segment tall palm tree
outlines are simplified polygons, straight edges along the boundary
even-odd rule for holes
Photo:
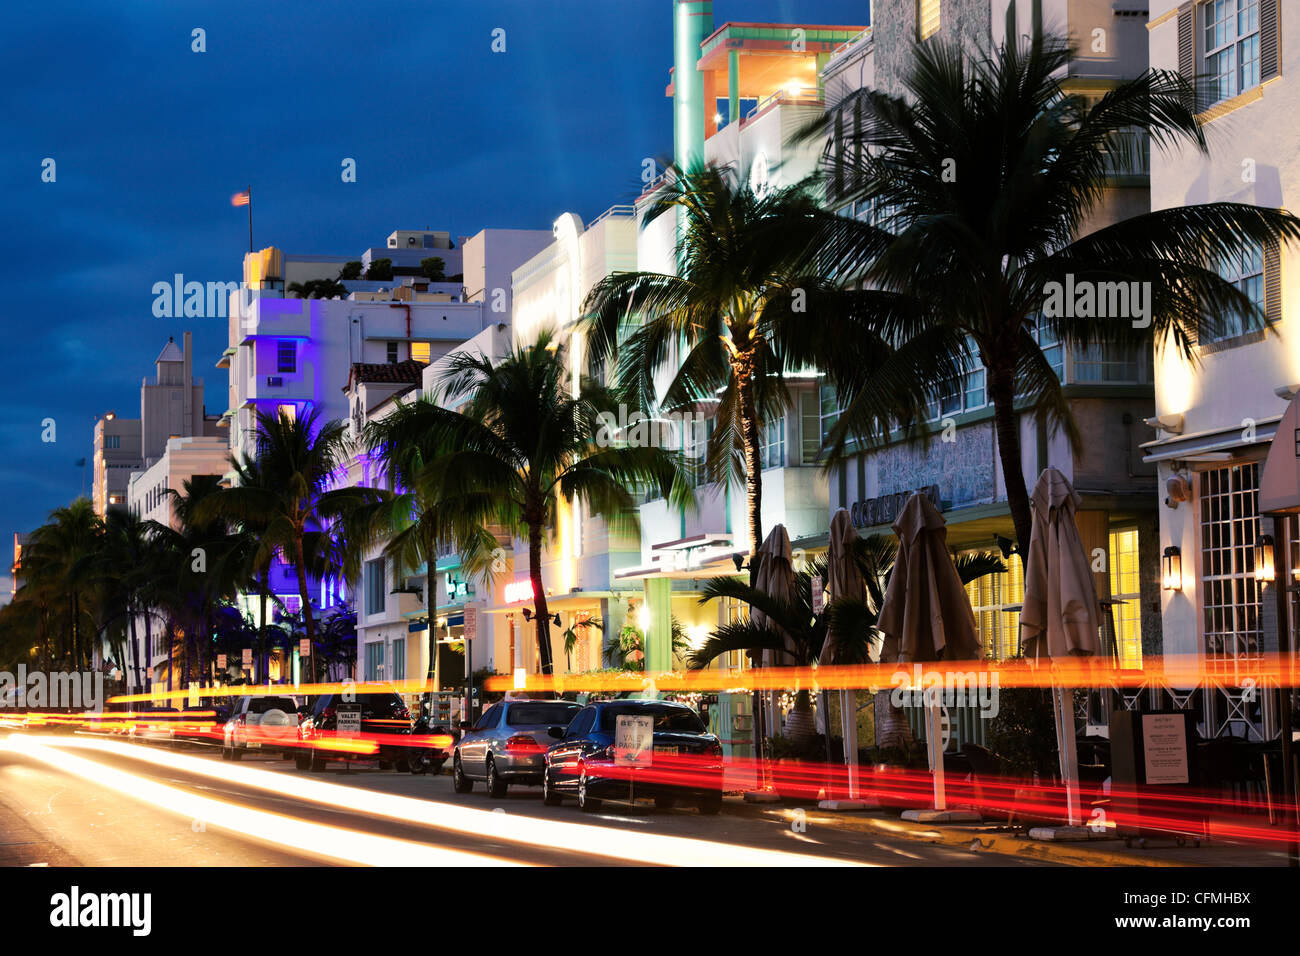
[[[33,532],[24,551],[23,562],[28,578],[36,580],[51,598],[66,602],[66,635],[65,652],[74,669],[84,670],[89,666],[91,647],[87,634],[95,632],[96,610],[94,606],[91,583],[93,565],[97,558],[103,526],[89,499],[79,497],[69,505],[52,511],[48,521]]]
[[[435,570],[440,546],[454,541],[462,551],[477,552],[494,548],[497,539],[482,526],[465,520],[470,512],[446,506],[436,470],[438,459],[450,451],[444,430],[424,428],[428,409],[420,403],[399,403],[391,413],[366,425],[363,441],[391,484],[391,495],[354,513],[349,523],[351,536],[362,546],[384,541],[383,554],[399,568],[417,573],[422,566],[427,571],[424,597],[427,619],[432,623],[436,604]],[[427,630],[429,664],[426,678],[431,681],[436,671],[436,631],[431,625]],[[360,568],[351,568],[355,577]]]
[[[416,478],[418,493],[439,500],[458,526],[457,541],[467,547],[464,557],[469,567],[486,568],[496,539],[485,531],[494,527],[528,542],[530,579],[534,592],[536,636],[543,674],[553,673],[548,610],[541,565],[543,544],[555,521],[560,501],[576,501],[615,526],[635,526],[635,503],[631,488],[650,488],[684,506],[691,498],[673,455],[659,448],[610,446],[597,443],[605,415],[616,414],[616,404],[609,390],[584,379],[575,390],[565,371],[564,350],[545,332],[533,343],[521,345],[495,364],[489,357],[462,351],[449,359],[440,387],[444,401],[463,403],[463,412],[445,408],[426,398],[411,404],[386,433],[386,440],[398,446],[421,442],[447,451],[424,464]]]
[[[857,364],[875,373],[897,359],[882,337],[857,326],[853,343],[834,340],[825,326],[803,308],[810,297],[827,292],[828,280],[819,274],[817,256],[846,225],[826,212],[806,182],[777,189],[754,189],[730,168],[709,165],[684,170],[675,167],[645,215],[646,225],[665,214],[679,215],[678,274],[616,271],[597,284],[586,299],[589,357],[594,364],[615,358],[615,381],[622,396],[636,408],[680,411],[717,397],[716,429],[710,441],[705,465],[711,480],[744,478],[747,507],[747,529],[751,553],[761,544],[761,453],[763,425],[788,405],[782,375],[804,370],[848,346]],[[922,377],[898,374],[891,389],[880,391],[894,418],[911,418],[924,403]],[[660,394],[656,380],[670,361],[677,369]]]
[[[232,486],[214,495],[202,514],[216,516],[240,526],[260,529],[259,549],[278,550],[289,557],[296,570],[305,636],[312,646],[308,669],[314,681],[317,675],[316,624],[312,611],[308,574],[309,561],[318,552],[322,530],[355,507],[374,501],[377,495],[372,489],[338,486],[349,455],[345,428],[340,421],[321,422],[318,408],[304,415],[290,415],[282,410],[274,415],[258,411],[255,444],[259,484]]]
[[[1042,332],[1072,348],[1108,343],[1127,348],[1174,347],[1190,359],[1198,329],[1215,334],[1232,315],[1263,320],[1260,309],[1216,271],[1217,264],[1253,248],[1300,238],[1300,220],[1283,211],[1236,203],[1189,205],[1152,211],[1082,234],[1104,201],[1117,159],[1135,156],[1146,135],[1161,150],[1186,146],[1209,152],[1190,81],[1172,72],[1155,70],[1117,84],[1093,104],[1061,87],[1073,52],[1067,40],[1042,34],[1035,2],[1035,29],[1028,40],[1013,40],[973,60],[957,45],[932,39],[914,47],[903,98],[875,90],[857,91],[802,134],[832,137],[827,159],[837,205],[857,201],[878,211],[875,222],[836,232],[822,252],[842,273],[861,275],[874,297],[849,294],[818,303],[826,315],[840,321],[848,314],[897,345],[939,327],[952,331],[960,364],[977,362],[985,368],[1005,486],[1021,554],[1027,554],[1032,515],[1021,463],[1018,411],[1026,406],[1079,442],[1062,387],[1036,337]],[[1150,316],[1086,317],[1052,306],[1051,298],[1072,274],[1075,282],[1143,283],[1150,292]],[[862,424],[851,402],[832,437],[831,460],[843,459]],[[1014,3],[1008,14],[1008,37],[1016,37]]]
[[[105,515],[103,547],[100,552],[100,576],[104,582],[106,597],[114,615],[124,617],[128,648],[122,666],[131,669],[133,684],[139,684],[143,666],[137,631],[137,618],[144,608],[143,598],[155,569],[150,559],[154,550],[151,526],[132,510],[113,508]]]

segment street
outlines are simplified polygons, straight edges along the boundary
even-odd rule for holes
[[[878,866],[1037,865],[1041,863],[894,838],[817,827],[814,815],[802,833],[782,821],[725,811],[717,817],[701,817],[696,811],[607,804],[604,813],[582,814],[571,801],[554,808],[542,805],[539,788],[514,788],[505,798],[490,798],[482,789],[460,796],[453,792],[449,773],[431,777],[371,770],[297,773],[286,760],[257,756],[234,765],[220,761],[216,750],[194,747],[178,750],[85,737],[17,735],[0,748],[0,864],[11,866],[260,866],[375,863],[394,865],[609,865],[613,864],[812,865],[842,863]]]

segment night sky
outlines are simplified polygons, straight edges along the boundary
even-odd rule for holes
[[[226,344],[225,319],[160,319],[152,316],[153,284],[183,272],[187,280],[237,280],[248,237],[245,210],[231,207],[231,194],[253,184],[255,244],[297,252],[359,256],[398,227],[446,229],[456,238],[486,227],[546,228],[566,210],[588,219],[639,192],[642,158],[671,155],[671,103],[663,94],[672,60],[672,0],[512,0],[290,3],[281,0],[42,2],[7,5],[0,58],[4,92],[0,144],[4,348],[0,350],[0,417],[5,453],[0,469],[0,532],[27,531],[90,486],[92,422],[108,409],[137,418],[140,383],[168,338],[192,327],[208,413],[224,411],[227,375],[213,366]],[[844,24],[866,23],[868,0],[714,0],[715,25],[731,20]],[[341,182],[341,162],[356,159],[357,183]],[[491,52],[492,30],[506,30],[506,53]],[[55,419],[57,441],[41,442],[42,419]],[[194,28],[206,30],[206,53],[191,51]],[[42,182],[42,162],[54,158],[56,182]]]

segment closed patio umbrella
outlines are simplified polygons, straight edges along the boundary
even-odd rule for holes
[[[1051,660],[1074,656],[1095,656],[1102,651],[1099,633],[1101,614],[1091,567],[1074,518],[1080,499],[1064,475],[1052,466],[1042,472],[1031,495],[1032,527],[1028,558],[1025,564],[1025,595],[1021,618],[1023,655],[1029,660]],[[1077,827],[1081,821],[1078,799],[1078,776],[1072,691],[1053,680],[1052,691],[1062,778],[1066,789],[1068,825]]]
[[[899,541],[897,555],[876,626],[886,635],[881,660],[903,663],[974,659],[981,655],[974,616],[969,600],[946,543],[946,521],[927,496],[916,492],[907,501],[892,527]],[[932,700],[927,707],[927,745],[934,774],[935,810],[945,810],[943,754],[941,741],[939,703]]]
[[[784,525],[778,524],[771,531],[759,549],[760,561],[755,587],[779,601],[789,603],[794,601],[796,588],[792,546]],[[763,656],[764,666],[777,666],[793,663],[796,658],[778,651],[764,651]],[[756,624],[774,626],[767,615],[756,608],[751,611],[751,618]],[[791,736],[811,733],[811,725],[807,726],[787,727],[787,734]],[[776,713],[774,691],[769,695],[768,710],[774,730]],[[787,649],[793,652],[794,646],[791,637],[781,630]]]

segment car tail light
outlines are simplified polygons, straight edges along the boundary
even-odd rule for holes
[[[542,753],[545,748],[531,737],[521,734],[512,736],[507,740],[506,747],[507,753],[517,754]]]
[[[723,755],[723,749],[720,743],[717,742],[713,742],[706,747],[704,752],[708,756],[721,758]]]

